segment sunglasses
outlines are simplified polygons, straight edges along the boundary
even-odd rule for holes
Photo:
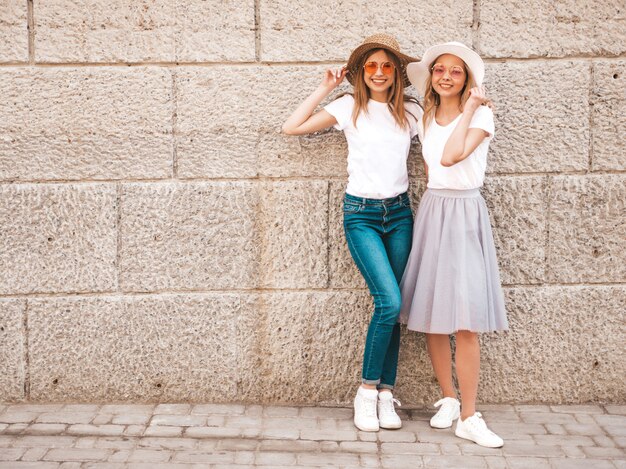
[[[459,79],[463,78],[465,74],[465,70],[461,67],[457,66],[454,66],[448,69],[444,65],[440,64],[436,64],[431,67],[431,71],[434,76],[441,76],[448,72],[450,76],[454,79]]]
[[[385,62],[381,64],[373,61],[365,63],[363,67],[366,73],[371,75],[375,74],[378,70],[380,68],[383,74],[389,76],[393,75],[395,68],[394,64],[390,62]]]

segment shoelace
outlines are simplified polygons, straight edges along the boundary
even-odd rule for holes
[[[362,412],[366,417],[375,417],[377,416],[376,412],[376,408],[377,400],[375,399],[371,399],[363,398],[364,405],[360,407]]]
[[[495,436],[495,433],[488,429],[486,422],[482,419],[482,415],[480,412],[476,412],[473,417],[477,417],[475,418],[470,417],[468,420],[471,426],[478,430],[482,432],[485,432]]]
[[[387,413],[391,413],[395,414],[395,409],[393,404],[395,403],[396,405],[400,406],[402,405],[400,401],[395,398],[393,398],[389,400],[380,400],[381,404],[381,411]]]
[[[439,409],[438,413],[440,412],[444,413],[444,414],[446,418],[450,418],[452,415],[454,411],[454,407],[451,403],[450,405],[446,405]],[[437,408],[449,402],[446,398],[442,398],[433,405]]]

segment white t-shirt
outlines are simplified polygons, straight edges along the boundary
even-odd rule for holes
[[[347,193],[359,197],[379,199],[394,197],[407,191],[408,187],[407,157],[409,152],[412,137],[419,133],[421,137],[423,111],[416,103],[405,103],[405,109],[413,114],[416,119],[408,115],[410,127],[402,128],[397,125],[386,103],[369,100],[367,113],[361,112],[358,117],[356,129],[351,118],[355,99],[350,95],[346,95],[328,104],[324,109],[336,118],[337,124],[333,127],[344,132],[348,145],[348,180]]]
[[[422,141],[422,151],[424,159],[428,167],[428,188],[437,189],[446,189],[463,190],[479,188],[483,185],[487,161],[487,155],[490,141],[494,134],[494,120],[492,110],[486,106],[480,106],[475,112],[468,128],[477,128],[485,130],[489,135],[481,143],[466,159],[449,167],[445,167],[441,163],[444,147],[459,121],[461,114],[447,126],[440,126],[434,118],[429,124]]]

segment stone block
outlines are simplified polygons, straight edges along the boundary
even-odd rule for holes
[[[150,425],[173,426],[189,427],[190,426],[202,426],[206,424],[207,420],[206,416],[196,415],[166,415],[154,415],[150,421]]]
[[[444,469],[454,467],[463,467],[463,469],[487,469],[488,466],[484,457],[478,456],[469,456],[465,455],[461,456],[425,455],[422,459],[425,468],[432,469]]]
[[[259,114],[259,93],[256,86],[256,80],[262,84],[257,68],[219,66],[206,68],[186,68],[177,71],[175,77],[177,97],[176,145],[177,151],[177,170],[179,177],[250,177],[256,175],[256,143],[258,138]],[[224,80],[225,76],[238,78]]]
[[[122,425],[96,425],[76,424],[71,426],[66,430],[69,435],[103,436],[121,436],[126,428]]]
[[[623,4],[620,0],[609,0],[599,3],[580,2],[575,0],[552,2],[548,0],[533,0],[529,1],[513,0],[502,2],[495,0],[481,0],[480,5],[480,50],[483,55],[490,57],[558,57],[578,55],[618,55],[626,51],[626,31],[624,27]]]
[[[237,401],[246,401],[258,404],[263,392],[261,384],[259,371],[265,358],[263,354],[264,318],[263,302],[259,294],[241,295],[241,313],[236,319],[237,369]],[[221,408],[213,404],[193,407],[192,414],[205,413],[217,417],[221,415],[242,415],[246,414],[246,407],[239,405],[231,405]]]
[[[254,288],[256,274],[255,262],[258,245],[255,233],[256,194],[254,184],[247,182],[195,182],[189,183],[126,184],[122,186],[120,233],[121,240],[120,261],[120,284],[125,291],[152,291],[161,289],[210,290],[229,288]]]
[[[31,396],[34,401],[67,401],[100,402],[175,401],[182,402],[231,400],[236,391],[237,367],[236,318],[243,313],[239,296],[234,294],[182,296],[174,295],[84,298],[54,298],[29,300],[29,337],[31,380]]]
[[[481,335],[481,379],[478,402],[538,402],[571,403],[601,401],[622,402],[626,398],[623,377],[626,373],[620,351],[626,338],[622,326],[626,296],[626,291],[623,286],[574,286],[570,287],[524,287],[505,289],[510,329],[509,333],[487,334]],[[546,421],[557,423],[557,416],[571,418],[569,414],[546,414]]]
[[[24,384],[26,372],[25,355],[24,322],[26,302],[22,300],[1,299],[0,304],[0,355],[2,359],[0,363],[0,401],[5,402],[14,401],[24,398]]]
[[[626,85],[626,60],[610,61],[596,60],[593,64],[593,83],[591,99],[592,111],[592,170],[624,170],[626,166],[626,146],[623,133],[626,126],[626,98],[624,92]]]
[[[328,283],[328,183],[324,181],[276,181],[263,183],[260,192],[260,211],[257,226],[261,236],[260,247],[260,281],[262,287],[285,288],[325,288]]]
[[[260,295],[257,310],[251,313],[260,316],[258,331],[258,353],[261,358],[256,369],[241,370],[241,378],[256,382],[256,389],[251,389],[251,393],[243,398],[250,399],[250,395],[266,402],[321,403],[347,403],[353,398],[353,394],[360,381],[362,356],[367,326],[370,316],[370,301],[365,294],[357,292],[336,292],[321,291],[312,293],[300,292],[274,292]]]
[[[123,0],[114,0],[106,5],[95,0],[85,0],[77,3],[66,0],[52,0],[35,5],[35,23],[36,37],[35,48],[37,61],[57,63],[68,62],[174,62],[255,60],[254,4],[252,0],[228,3],[210,2],[198,0],[185,1],[129,3]]]
[[[234,2],[216,2],[201,0],[177,0],[173,2],[176,52],[176,62],[238,62],[255,60],[255,5],[254,0],[246,0]]]
[[[351,0],[339,3],[328,0],[306,4],[295,4],[286,0],[262,0],[260,4],[261,30],[261,61],[317,61],[324,60],[347,61],[350,52],[360,44],[364,38],[375,33],[385,32],[393,34],[399,42],[401,51],[411,56],[421,56],[428,46],[453,38],[471,44],[471,28],[473,20],[473,4],[468,0],[441,4],[416,3],[405,0],[395,0],[384,4],[372,3],[363,3],[357,0]],[[441,28],[441,22],[446,23],[446,28]]]
[[[71,412],[65,410],[61,411],[44,413],[37,418],[37,423],[51,423],[74,424],[89,424],[96,416],[96,412]]]
[[[626,220],[623,215],[626,211],[626,177],[622,174],[581,176],[558,176],[551,179],[549,192],[551,200],[549,210],[550,226],[547,262],[549,280],[553,282],[624,282],[626,278]]]
[[[327,130],[301,137],[282,135],[281,130],[282,124],[296,108],[318,85],[326,67],[318,65],[299,66],[256,65],[244,66],[189,67],[176,72],[177,106],[176,141],[178,176],[185,178],[210,177],[251,177],[259,175],[271,177],[308,176],[342,176],[346,174],[347,147],[343,135],[339,131]],[[324,102],[323,106],[343,91],[350,90],[346,84]],[[237,76],[237,80],[224,80],[225,76]],[[276,84],[280,83],[280,93],[276,92]]]
[[[176,438],[181,437],[183,431],[183,427],[163,426],[151,426],[146,428],[142,435],[146,436],[163,438],[161,437],[169,437]]]
[[[521,177],[496,177],[488,178],[482,191],[490,213],[500,269],[501,280],[503,284],[531,284],[544,282],[545,277],[545,248],[547,236],[547,215],[548,201],[547,196],[548,180],[545,176]]]
[[[104,461],[110,455],[112,451],[107,449],[91,449],[69,448],[64,448],[62,449],[59,448],[55,449],[51,449],[44,458],[45,461],[57,461],[61,462],[68,461],[75,461],[79,462],[92,461]]]
[[[328,232],[329,254],[329,263],[330,285],[334,288],[362,288],[367,289],[367,285],[351,256],[346,240],[343,225],[343,199],[347,182],[329,182],[329,222]]]
[[[117,216],[116,187],[108,184],[52,185],[0,185],[0,217],[3,221],[0,231],[0,294],[36,293],[43,292],[94,292],[111,290],[116,287]]]
[[[495,105],[495,136],[491,144],[488,159],[488,172],[511,173],[561,171],[579,171],[588,169],[590,140],[589,109],[590,66],[588,62],[578,60],[560,62],[528,61],[486,64],[485,86]]]
[[[0,180],[53,180],[162,178],[171,176],[173,147],[172,126],[172,77],[169,69],[150,67],[124,68],[98,67],[64,68],[6,68],[0,70],[0,90],[4,103],[0,110]]]
[[[27,4],[15,1],[7,1],[0,4],[0,62],[28,62],[29,58],[27,12]]]

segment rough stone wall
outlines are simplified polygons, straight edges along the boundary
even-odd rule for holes
[[[359,381],[362,347],[372,305],[364,283],[350,259],[342,234],[340,199],[345,186],[346,146],[342,135],[334,130],[300,138],[281,136],[280,123],[317,84],[325,67],[341,65],[364,36],[381,31],[396,34],[404,50],[419,56],[429,44],[457,39],[473,46],[487,60],[487,87],[496,104],[496,130],[484,193],[491,211],[512,331],[483,336],[482,377],[479,399],[484,402],[626,402],[624,313],[626,309],[626,146],[626,25],[624,0],[586,1],[506,0],[411,2],[244,0],[240,1],[164,0],[3,0],[0,11],[0,401],[215,401],[349,403]],[[422,336],[404,331],[397,395],[410,405],[433,401],[438,394]],[[425,187],[417,144],[409,157],[414,202]]]

